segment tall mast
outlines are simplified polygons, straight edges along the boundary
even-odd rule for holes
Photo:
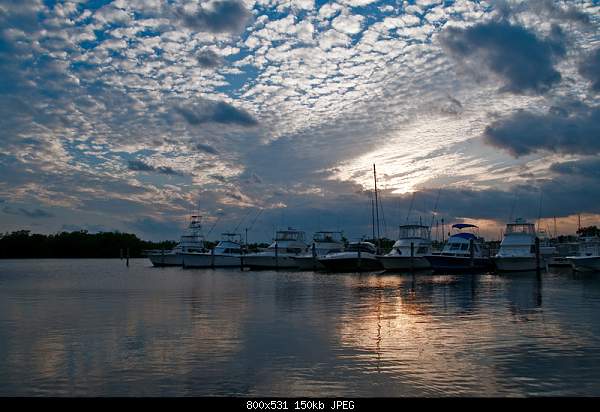
[[[370,195],[371,201],[372,220],[372,235],[373,241],[375,238],[375,221],[374,202],[374,197],[372,193],[371,192],[371,197]]]
[[[373,164],[374,179],[375,197],[375,207],[377,223],[377,247],[379,251],[380,240],[380,236],[379,217],[378,196],[377,188],[377,184],[376,171],[375,164]]]

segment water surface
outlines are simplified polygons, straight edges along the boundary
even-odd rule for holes
[[[307,272],[242,272],[238,270],[195,270],[176,268],[153,268],[146,259],[133,259],[129,268],[120,260],[48,260],[0,260],[0,395],[109,396],[364,396],[465,396],[600,395],[600,274],[573,275],[570,271],[546,274],[433,276],[429,275],[322,274]]]

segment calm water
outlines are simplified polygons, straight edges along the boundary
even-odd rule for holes
[[[241,272],[237,270],[192,270],[152,268],[147,260],[133,260],[128,269],[121,260],[74,260],[0,261],[0,395],[136,395],[363,396],[457,396],[600,395],[600,275],[543,274],[540,280],[535,274],[466,276],[322,274],[303,272]]]

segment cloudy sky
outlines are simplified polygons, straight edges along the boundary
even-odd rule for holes
[[[306,230],[343,229],[350,238],[371,233],[372,163],[376,163],[386,235],[393,237],[398,223],[420,219],[429,224],[433,213],[447,222],[476,221],[489,238],[495,238],[509,217],[545,218],[543,225],[554,231],[552,216],[558,217],[558,232],[575,232],[578,213],[585,224],[600,224],[600,1],[524,1],[230,0],[186,1],[180,0],[0,1],[0,232],[23,229],[44,233],[75,229],[129,231],[147,239],[175,239],[193,209],[203,215],[211,238],[226,230],[250,228],[250,241],[269,240],[275,227],[296,226]]]

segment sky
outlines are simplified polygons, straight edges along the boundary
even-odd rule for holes
[[[555,216],[557,233],[575,233],[579,214],[583,225],[600,223],[600,1],[530,1],[224,0],[194,1],[172,0],[82,1],[0,0],[0,232],[24,229],[43,234],[75,230],[132,232],[147,240],[176,239],[192,213],[202,214],[209,239],[224,231],[249,229],[249,242],[268,241],[276,228],[295,227],[306,231],[343,230],[351,240],[371,233],[371,198],[375,163],[381,204],[381,233],[393,239],[399,223],[476,222],[485,236],[495,240],[508,220],[523,216],[553,233]]]

